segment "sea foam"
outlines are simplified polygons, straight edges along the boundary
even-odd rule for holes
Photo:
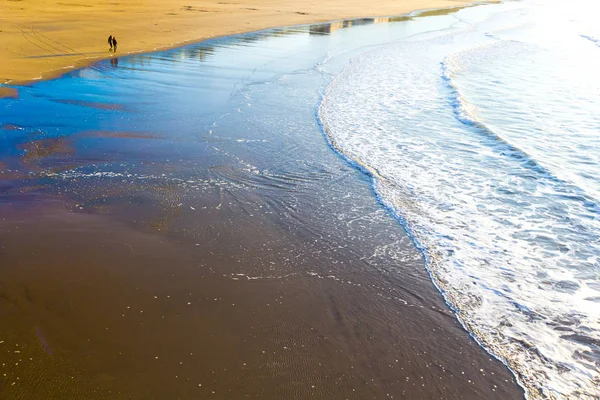
[[[595,398],[599,392],[600,338],[600,211],[593,174],[600,165],[593,154],[600,154],[600,143],[590,134],[600,123],[588,104],[598,99],[595,85],[574,86],[574,78],[560,75],[573,73],[559,56],[555,61],[545,58],[552,55],[526,23],[514,28],[503,26],[493,13],[477,20],[475,13],[465,15],[467,26],[380,47],[355,58],[330,85],[319,109],[319,118],[332,145],[350,161],[374,177],[374,187],[383,204],[392,209],[425,254],[428,271],[463,324],[481,344],[511,367],[531,398]],[[549,124],[563,122],[543,112],[557,108],[585,122],[561,126],[563,142]],[[526,3],[505,13],[502,18],[515,26],[510,14],[536,16],[536,9]],[[532,82],[537,59],[544,61],[545,87]],[[580,100],[563,102],[565,89],[577,87]],[[579,137],[589,137],[585,146],[568,147]],[[593,81],[592,68],[577,70]],[[535,111],[550,119],[546,122],[535,117]],[[562,88],[552,78],[568,83]],[[549,136],[555,141],[550,146],[545,143]]]

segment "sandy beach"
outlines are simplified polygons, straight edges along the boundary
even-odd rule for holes
[[[572,398],[596,400],[600,391],[600,284],[597,273],[600,248],[600,157],[597,72],[600,68],[600,32],[592,0],[566,4],[561,0],[475,3],[453,1],[317,2],[253,0],[187,3],[147,1],[130,3],[5,0],[0,7],[0,400],[125,399],[353,399],[536,400]],[[116,36],[119,51],[109,52],[107,35]]]
[[[285,28],[220,38],[162,52],[111,58],[53,79],[22,86],[0,101],[0,318],[0,399],[7,399],[275,399],[523,399],[523,391],[507,367],[484,350],[460,324],[429,277],[423,256],[396,218],[374,197],[372,181],[331,149],[314,115],[324,89],[352,58],[375,46],[454,23],[453,10],[417,18],[380,19],[368,18]],[[123,48],[126,33],[114,31]],[[264,19],[259,23],[280,25],[281,21]],[[309,15],[289,15],[305,23]],[[106,47],[104,35],[97,46]]]
[[[155,0],[116,2],[108,0],[67,2],[56,0],[8,0],[0,2],[0,83],[20,84],[55,77],[74,68],[79,68],[112,56],[107,41],[109,34],[118,38],[118,55],[152,51],[169,48],[213,37],[274,27],[359,17],[399,15],[416,10],[450,7],[468,3],[470,1],[446,0],[403,0],[398,2],[390,0],[370,3],[360,0],[345,1],[337,0],[317,1],[297,0],[282,2],[267,0],[222,1],[210,0],[195,1],[177,0],[167,2]],[[0,91],[0,96],[8,93]]]

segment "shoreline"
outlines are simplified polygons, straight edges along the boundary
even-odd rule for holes
[[[92,47],[77,43],[65,45],[58,35],[56,40],[40,31],[35,20],[31,24],[31,32],[24,30],[24,22],[20,25],[19,32],[11,32],[10,25],[8,30],[0,30],[0,57],[8,60],[0,66],[0,98],[18,96],[16,87],[29,85],[42,81],[58,78],[70,72],[88,67],[98,62],[116,57],[114,53],[97,51],[106,44],[96,37],[92,40],[99,42]],[[239,29],[243,25],[229,26],[233,29],[216,27],[201,29],[193,29],[187,36],[179,32],[163,36],[168,43],[153,41],[148,42],[144,36],[138,38],[131,49],[123,53],[118,53],[118,57],[153,53],[184,47],[212,39],[253,33],[288,27],[366,19],[389,18],[423,14],[428,12],[450,10],[488,3],[488,1],[416,0],[390,10],[390,4],[379,5],[373,9],[374,16],[365,16],[356,10],[342,12],[334,11],[322,14],[297,11],[293,17],[285,16],[278,18],[268,15],[267,11],[255,22],[246,22],[249,26]],[[49,30],[61,29],[51,25],[60,25],[60,21],[46,21]],[[16,46],[20,47],[19,56],[14,56],[15,52],[10,49]],[[2,14],[7,15],[9,21],[13,16],[0,7]],[[130,42],[120,41],[120,48],[126,48]],[[202,22],[203,18],[190,18],[185,20]],[[213,3],[202,3],[206,6],[217,4],[231,4],[223,2]],[[246,7],[247,10],[261,10],[251,7]],[[90,37],[82,34],[82,40]],[[119,38],[127,35],[114,35]],[[87,21],[79,21],[81,25]],[[13,53],[12,57],[7,53]]]
[[[18,165],[35,172],[51,172],[5,186],[2,227],[4,277],[0,283],[0,294],[8,299],[0,309],[11,323],[0,334],[0,340],[14,347],[7,378],[0,380],[0,397],[29,397],[51,387],[58,398],[81,396],[123,398],[149,397],[174,398],[308,397],[328,399],[361,398],[523,398],[523,391],[507,367],[492,357],[462,328],[425,271],[422,258],[399,225],[373,196],[371,184],[319,139],[324,137],[314,124],[314,85],[322,83],[320,74],[293,74],[313,64],[297,41],[274,35],[251,43],[238,36],[214,46],[205,59],[186,49],[136,71],[134,58],[122,59],[131,87],[126,90],[104,78],[86,87],[86,74],[75,74],[25,90],[8,115],[11,144],[29,151],[16,160],[7,157],[6,170]],[[148,96],[140,99],[134,87],[148,88],[154,75],[175,72]],[[186,93],[205,114],[192,123],[187,120]],[[314,35],[309,54],[329,49],[328,35]],[[272,104],[277,97],[295,104],[282,120]],[[76,100],[95,87],[102,94],[96,103]],[[168,123],[160,129],[166,98],[179,99],[170,106]],[[248,58],[243,69],[227,70],[229,61]],[[62,131],[80,132],[65,136],[51,133],[63,115]],[[136,112],[111,106],[118,97],[120,104],[136,105]],[[242,82],[246,90],[238,99],[230,93]],[[285,83],[271,85],[273,76],[291,76]],[[207,74],[196,80],[196,65],[203,65]],[[94,121],[115,121],[99,131]],[[33,93],[39,113],[30,114]],[[270,45],[272,37],[292,47]],[[27,381],[45,382],[43,387],[22,384]],[[198,95],[203,89],[211,91],[212,97]],[[297,163],[297,154],[305,154],[304,163]],[[104,176],[96,163],[108,166]],[[151,119],[145,125],[134,116]],[[306,36],[304,30],[289,36]],[[195,88],[190,92],[179,82]]]

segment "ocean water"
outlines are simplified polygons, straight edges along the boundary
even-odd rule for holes
[[[512,369],[530,398],[599,399],[600,395],[600,27],[597,17],[600,7],[595,1],[524,0],[463,9],[453,14],[444,28],[418,33],[356,55],[328,88],[317,112],[332,146],[351,162],[371,175],[377,195],[399,218],[424,253],[430,275],[471,335]]]

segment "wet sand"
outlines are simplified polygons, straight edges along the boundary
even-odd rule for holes
[[[370,22],[297,28],[226,39],[160,54],[120,59],[118,68],[106,62],[59,79],[24,88],[18,100],[3,99],[0,106],[7,120],[0,128],[0,312],[0,399],[254,399],[522,399],[523,393],[508,370],[476,344],[456,320],[429,279],[422,257],[397,221],[376,200],[367,177],[338,157],[327,145],[314,116],[320,90],[348,60],[329,57],[326,65],[320,62],[333,46],[348,57],[377,42],[379,34],[386,40],[421,29],[418,21],[403,19],[397,30]],[[244,58],[244,69],[235,63]]]
[[[418,399],[502,399],[523,397],[507,370],[478,347],[459,326],[427,279],[380,274],[362,269],[333,277],[326,274],[332,259],[315,245],[312,255],[296,262],[295,273],[285,274],[276,269],[259,276],[240,275],[238,260],[243,260],[246,271],[261,270],[261,260],[272,258],[274,253],[259,246],[241,252],[238,244],[249,240],[243,229],[219,231],[225,238],[191,247],[162,236],[137,231],[106,217],[61,211],[61,203],[45,199],[43,207],[23,208],[1,222],[2,257],[0,350],[2,355],[0,399],[62,399],[67,398],[156,399],[231,398],[298,399],[395,398]],[[336,255],[336,261],[347,261],[350,268],[362,263],[350,248]],[[281,239],[276,247],[302,246],[292,236]],[[274,233],[253,237],[256,242],[272,243]],[[401,289],[409,280],[412,297]]]
[[[415,0],[367,2],[360,0],[345,1],[339,0],[316,1],[297,0],[282,2],[266,0],[219,1],[213,0],[191,1],[183,0],[162,1],[156,0],[142,0],[123,2],[116,2],[108,0],[67,2],[58,0],[7,0],[0,3],[0,83],[17,84],[55,77],[76,68],[80,68],[100,59],[112,57],[107,41],[108,35],[114,35],[118,40],[118,55],[159,50],[199,41],[208,38],[280,26],[328,21],[346,18],[397,15],[416,10],[459,6],[471,2],[456,0]]]

